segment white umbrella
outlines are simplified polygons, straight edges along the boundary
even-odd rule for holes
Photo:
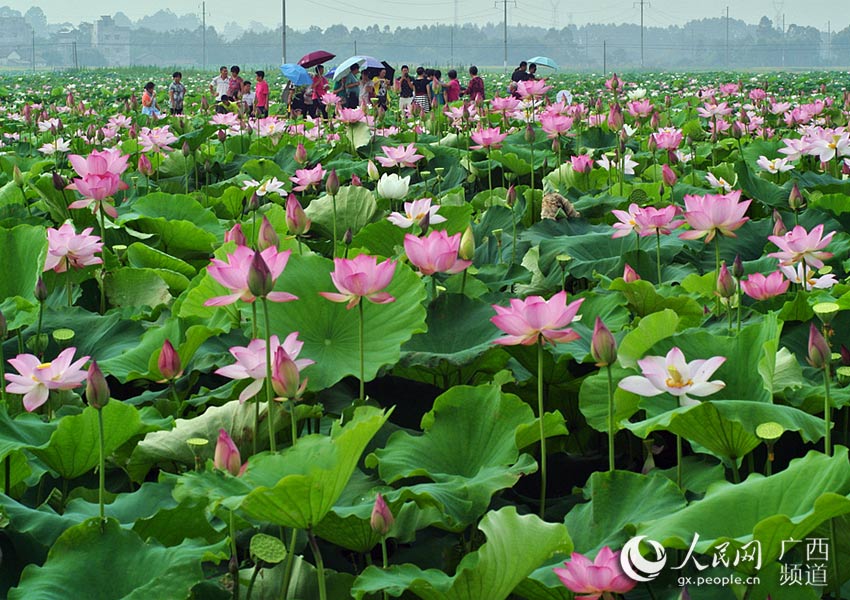
[[[332,80],[336,81],[341,78],[349,72],[351,67],[356,64],[361,67],[367,62],[367,57],[361,56],[353,56],[347,59],[346,59],[336,67]]]

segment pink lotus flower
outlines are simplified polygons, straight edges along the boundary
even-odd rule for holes
[[[703,106],[698,108],[697,111],[698,115],[704,118],[713,119],[719,117],[726,116],[732,113],[732,110],[726,102],[715,104],[707,101]]]
[[[724,83],[719,86],[719,90],[722,94],[727,95],[733,95],[737,94],[740,90],[740,85],[737,83]]]
[[[665,163],[662,167],[662,180],[665,185],[672,187],[676,184],[678,178],[675,172]]]
[[[624,594],[634,588],[637,584],[624,574],[620,565],[619,551],[614,552],[606,545],[599,552],[593,562],[583,555],[573,552],[570,561],[565,562],[565,567],[552,569],[567,588],[576,594],[576,600],[597,600],[603,596],[610,598],[612,593]]]
[[[431,198],[423,198],[410,202],[404,202],[404,214],[393,212],[389,215],[388,220],[396,226],[406,229],[419,222],[424,218],[426,214],[429,216],[429,224],[432,225],[445,222],[445,218],[437,213],[440,207],[439,205],[431,205]]]
[[[472,133],[471,138],[477,145],[469,147],[472,149],[480,150],[486,148],[494,149],[496,148],[500,148],[503,140],[507,137],[507,133],[502,133],[498,127],[492,128],[482,128]]]
[[[337,120],[343,123],[351,124],[358,122],[365,122],[366,118],[365,114],[361,107],[352,109],[350,108],[341,108],[337,109],[336,116]]]
[[[69,390],[80,386],[86,380],[87,374],[81,367],[90,357],[85,356],[72,363],[76,348],[72,347],[64,350],[51,362],[43,363],[33,354],[20,354],[8,361],[19,373],[5,373],[5,378],[10,382],[6,387],[6,391],[13,394],[24,394],[23,405],[28,412],[33,412],[48,400],[50,390],[56,389]]]
[[[634,269],[630,265],[626,263],[624,267],[623,279],[626,283],[630,283],[635,281],[640,280],[640,277]]]
[[[673,128],[662,128],[650,136],[659,150],[677,150],[683,141],[683,135],[680,130]]]
[[[634,231],[638,234],[642,234],[638,220],[638,216],[642,214],[643,210],[635,203],[631,203],[628,208],[628,212],[616,209],[611,211],[617,218],[620,221],[612,226],[616,230],[612,237],[613,238],[625,237]]]
[[[749,218],[744,216],[752,200],[740,201],[740,191],[735,191],[725,195],[686,195],[684,199],[686,207],[684,217],[692,229],[678,235],[683,239],[700,239],[704,237],[707,244],[719,233],[728,237],[736,237],[734,231],[741,227]]]
[[[289,179],[297,185],[293,187],[293,191],[305,191],[310,188],[314,188],[318,189],[326,173],[319,162],[313,169],[300,169],[295,171],[295,175]]]
[[[820,268],[824,266],[823,260],[833,257],[832,253],[822,251],[831,241],[836,232],[831,232],[823,237],[824,224],[819,224],[813,228],[811,232],[807,232],[803,226],[797,225],[783,236],[768,236],[769,240],[779,247],[781,251],[767,254],[771,257],[778,258],[782,266],[790,266],[803,261],[808,265],[815,268]]]
[[[246,246],[238,246],[233,252],[227,255],[226,261],[214,258],[208,269],[210,276],[223,286],[232,291],[232,294],[210,298],[203,304],[207,306],[224,306],[240,300],[250,303],[255,301],[256,297],[249,289],[248,278],[255,251]],[[268,268],[273,284],[285,269],[291,251],[278,252],[276,248],[270,247],[261,252],[260,256]],[[297,296],[284,292],[271,292],[266,296],[270,300],[276,302],[284,302],[297,300]]]
[[[531,80],[521,81],[517,83],[517,93],[523,98],[537,98],[541,97],[551,90],[553,86],[547,86],[545,80],[539,79],[541,80]]]
[[[331,274],[331,278],[339,293],[329,292],[320,292],[320,295],[334,302],[348,302],[346,308],[350,309],[359,304],[362,297],[377,304],[385,304],[395,301],[395,298],[383,290],[389,285],[395,272],[396,262],[388,259],[378,265],[376,257],[362,254],[352,259],[334,258],[335,269]]]
[[[321,98],[322,103],[328,106],[338,105],[341,101],[341,98],[337,95],[331,92],[326,92],[328,93],[323,94]]]
[[[555,114],[553,115],[544,115],[540,117],[541,128],[546,132],[549,138],[554,138],[568,133],[573,124],[573,118],[561,115]]]
[[[243,403],[260,392],[266,376],[266,343],[264,339],[252,339],[246,347],[235,346],[228,349],[236,360],[234,364],[219,368],[215,373],[235,380],[248,379],[255,380],[239,394],[239,402]],[[297,368],[301,370],[315,363],[311,359],[297,359],[303,347],[303,343],[297,339],[298,332],[293,332],[287,336],[281,345],[277,335],[270,336],[270,353],[272,357],[276,356],[278,349],[282,349],[288,358],[293,361]]]
[[[631,116],[636,119],[644,119],[650,116],[653,110],[653,105],[649,99],[643,99],[641,100],[633,101],[628,104],[628,110]]]
[[[312,224],[311,220],[307,218],[306,214],[294,194],[292,194],[287,198],[286,207],[286,222],[289,233],[293,235],[303,235],[308,232]]]
[[[228,472],[234,476],[240,476],[247,467],[247,463],[242,466],[240,453],[236,445],[225,429],[220,429],[215,449],[214,458],[214,464],[215,468]]]
[[[656,396],[666,392],[679,398],[680,407],[695,405],[700,402],[689,398],[688,394],[703,397],[713,394],[725,387],[725,383],[719,380],[708,381],[709,377],[725,362],[726,358],[718,356],[705,360],[695,360],[687,363],[681,350],[675,346],[667,353],[666,357],[648,356],[638,361],[643,375],[626,377],[618,384],[621,389],[646,397]]]
[[[169,130],[169,125],[164,127],[151,129],[144,127],[139,136],[139,141],[144,152],[161,152],[174,150],[169,145],[176,142],[178,138]]]
[[[225,233],[224,237],[224,241],[227,242],[231,241],[235,242],[237,246],[247,246],[247,240],[242,230],[241,223],[236,223],[232,228]]]
[[[589,155],[584,154],[580,155],[571,156],[570,159],[573,170],[578,173],[585,173],[591,170],[593,165],[593,158]]]
[[[295,401],[299,400],[307,386],[308,382],[308,378],[301,379],[300,374],[300,369],[296,361],[291,358],[283,347],[278,347],[273,356],[271,383],[274,390],[278,397]]]
[[[781,271],[776,271],[766,276],[760,273],[754,273],[749,275],[747,279],[741,281],[741,287],[745,294],[756,300],[765,300],[785,293],[788,289],[790,282],[786,280]]]
[[[516,111],[519,107],[521,103],[518,99],[512,96],[502,97],[496,96],[490,101],[491,111],[507,114]]]
[[[462,271],[471,265],[472,261],[459,259],[458,254],[461,238],[460,232],[450,237],[444,230],[435,230],[425,237],[420,238],[409,234],[405,235],[404,244],[405,251],[411,263],[417,267],[425,275],[432,275],[437,272],[454,274]]]
[[[386,155],[386,157],[375,157],[383,167],[388,168],[399,166],[414,167],[416,162],[425,157],[416,153],[416,147],[414,143],[411,143],[407,146],[392,147],[388,146],[382,146],[382,150]]]
[[[94,212],[102,206],[104,211],[112,217],[118,217],[114,207],[102,201],[120,191],[130,187],[120,179],[120,175],[127,169],[127,161],[129,157],[120,153],[116,148],[102,151],[93,151],[87,158],[77,155],[70,155],[69,160],[77,173],[80,177],[75,179],[66,188],[78,191],[85,199],[70,203],[69,208],[74,209],[86,208],[93,205]]]
[[[635,224],[635,230],[642,236],[648,236],[658,234],[668,235],[672,230],[677,228],[683,224],[684,220],[674,220],[681,211],[679,207],[673,205],[660,209],[649,206],[644,208],[634,215]]]
[[[566,301],[567,297],[566,292],[561,291],[547,301],[539,296],[531,296],[523,300],[511,299],[509,307],[492,305],[497,314],[489,320],[508,335],[493,342],[502,345],[533,345],[541,339],[553,343],[566,343],[579,339],[579,334],[566,326],[573,322],[584,299],[577,300],[567,305]]]
[[[605,87],[609,90],[619,90],[623,88],[623,80],[614,73],[611,78],[605,81]]]
[[[65,272],[69,267],[82,268],[89,265],[102,264],[102,259],[93,255],[101,251],[103,244],[99,236],[89,235],[93,228],[86,228],[80,234],[76,234],[72,223],[66,222],[59,229],[47,228],[48,252],[43,271],[53,270],[58,273]]]

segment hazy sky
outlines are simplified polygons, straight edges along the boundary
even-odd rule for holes
[[[323,27],[337,23],[360,27],[374,24],[395,26],[402,25],[416,26],[434,22],[452,23],[457,9],[458,22],[501,23],[503,15],[502,0],[437,0],[421,2],[409,0],[287,0],[287,26],[297,29],[305,29],[312,25]],[[646,0],[644,11],[645,24],[665,26],[680,24],[695,18],[719,17],[729,5],[731,17],[755,23],[764,15],[772,19],[784,13],[786,24],[812,25],[825,31],[829,20],[833,31],[844,29],[850,22],[849,0],[808,0],[804,2],[776,0],[730,0],[715,2],[700,0]],[[640,22],[640,0],[508,0],[508,23],[563,27],[567,24]],[[120,10],[133,19],[166,7],[178,14],[201,11],[201,2],[194,0],[150,0],[132,2],[111,0],[0,0],[0,5],[7,5],[23,12],[35,4],[43,9],[51,22],[91,20],[102,14],[112,14]],[[246,24],[253,19],[274,28],[280,24],[281,13],[279,0],[236,2],[231,0],[207,0],[208,23],[218,26],[230,21]]]

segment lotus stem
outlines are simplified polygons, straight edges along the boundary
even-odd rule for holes
[[[832,456],[831,431],[831,421],[830,376],[830,366],[828,358],[824,368],[824,422],[825,428],[824,447],[824,451],[827,456]]]
[[[362,297],[358,303],[359,321],[359,366],[360,370],[359,385],[359,399],[361,403],[365,400],[365,355],[364,310],[363,301]]]
[[[684,491],[683,482],[683,457],[682,440],[681,436],[677,434],[676,439],[677,467],[676,469],[677,485],[680,490]]]
[[[661,260],[661,250],[660,231],[656,230],[657,252],[656,260],[657,264],[657,279],[659,287],[663,283],[662,279]]]
[[[102,409],[97,409],[99,429],[99,511],[101,532],[103,532],[106,523],[104,502],[105,488],[105,442],[104,425]]]
[[[313,553],[316,566],[318,583],[319,597],[320,600],[327,600],[327,595],[326,584],[324,574],[324,568],[323,561],[319,547],[315,537],[311,529],[308,529],[308,536],[310,545]]]
[[[291,533],[291,538],[289,548],[287,554],[287,560],[284,572],[284,576],[281,591],[281,600],[286,600],[292,576],[297,539],[297,530],[293,529]]]
[[[544,427],[543,382],[543,367],[544,361],[543,340],[542,336],[538,338],[537,351],[537,389],[539,421],[540,448],[541,456],[541,487],[539,517],[544,518],[547,486],[547,465],[546,442]]]
[[[610,363],[607,367],[608,393],[608,446],[609,472],[615,471],[615,446],[614,411],[614,393],[612,373]]]
[[[237,573],[233,577],[233,599],[239,599],[239,586],[238,563],[238,550],[236,541],[236,537],[235,514],[233,510],[229,510],[229,532],[231,548],[231,560],[236,561],[237,567]]]
[[[333,215],[333,251],[332,258],[336,258],[337,248],[337,212],[336,195],[332,193],[331,197],[332,201]]]
[[[383,569],[386,570],[388,566],[388,556],[386,540],[386,536],[382,536],[381,541],[382,557],[382,561]],[[383,600],[387,600],[388,596],[385,590],[382,592]]]
[[[272,372],[270,342],[270,322],[267,299],[263,296],[262,300],[263,304],[265,327],[265,332],[266,373],[266,396],[268,408],[268,422],[270,451],[276,452],[275,434],[273,408]]]

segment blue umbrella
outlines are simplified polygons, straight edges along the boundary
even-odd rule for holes
[[[536,56],[525,61],[529,63],[534,63],[540,66],[545,66],[556,70],[559,68],[556,62],[550,58],[543,56]]]
[[[296,64],[289,63],[281,65],[280,69],[283,75],[292,82],[295,86],[312,85],[312,78],[304,67]]]

